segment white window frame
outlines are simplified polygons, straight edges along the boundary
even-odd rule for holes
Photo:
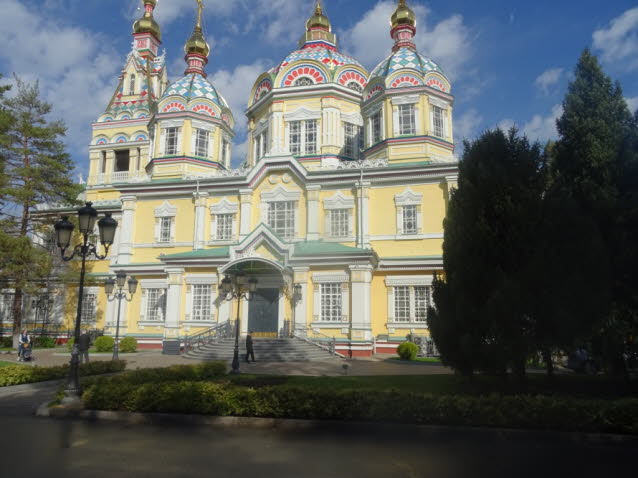
[[[187,275],[185,279],[186,287],[186,306],[185,321],[197,324],[214,322],[218,320],[218,309],[217,305],[218,293],[217,288],[218,280],[216,275],[212,274],[195,274],[191,275]],[[206,288],[210,291],[207,299],[208,309],[208,313],[201,315],[196,310],[197,295],[196,291],[202,288]]]
[[[419,134],[421,130],[419,120],[419,108],[418,104],[420,99],[419,95],[408,95],[404,96],[395,97],[392,99],[393,111],[393,132],[395,137],[400,136],[407,136]],[[402,116],[399,108],[406,105],[411,105],[412,117],[414,124],[414,133],[409,133],[403,132],[402,123]]]
[[[446,139],[449,137],[448,123],[450,104],[437,98],[429,97],[430,109],[430,113],[431,135],[439,138]],[[441,130],[437,132],[435,113],[436,111],[440,111],[441,117]]]
[[[383,109],[379,108],[376,112],[371,115],[369,119],[369,137],[368,146],[370,147],[378,143],[384,139],[383,130],[384,132],[383,117]],[[377,120],[378,118],[378,133],[376,128]]]
[[[292,217],[293,221],[292,230],[292,235],[288,238],[281,236],[287,241],[291,241],[299,238],[299,226],[300,222],[299,211],[299,202],[301,198],[301,192],[288,190],[280,186],[273,190],[267,191],[261,193],[261,206],[262,214],[261,218],[262,222],[275,230],[275,228],[270,225],[271,216],[270,211],[274,204],[278,203],[287,202],[293,203],[293,208]]]
[[[341,289],[342,284],[338,282],[335,283],[326,283],[320,284],[320,291],[321,311],[320,322],[342,322],[342,298]]]
[[[275,233],[285,240],[289,241],[295,238],[295,233],[296,225],[295,223],[297,206],[296,201],[276,201],[268,203],[268,215],[267,224]],[[281,220],[284,223],[280,224]]]
[[[349,278],[348,274],[344,273],[315,273],[312,275],[313,287],[313,322],[319,325],[323,328],[328,327],[343,328],[349,321],[349,297],[350,293]],[[341,289],[341,320],[333,320],[325,321],[322,317],[322,284],[339,284]]]
[[[175,126],[171,126],[164,129],[164,151],[166,155],[177,155],[179,151],[178,144],[179,146],[180,128]],[[174,142],[171,142],[171,139],[174,135]]]
[[[286,151],[294,155],[309,155],[318,154],[321,150],[321,134],[319,121],[322,115],[321,111],[312,111],[302,107],[295,111],[284,114],[285,128],[285,147]],[[300,122],[295,124],[299,127],[299,152],[293,152],[291,141],[291,127],[294,122]],[[308,144],[308,122],[315,121],[315,131],[314,150],[310,151]]]
[[[423,194],[414,192],[408,188],[403,193],[395,195],[396,215],[396,220],[397,236],[413,237],[416,235],[422,234],[423,229],[422,222],[422,208]],[[409,232],[404,230],[404,206],[416,206],[416,224],[417,228],[416,232]]]
[[[83,326],[92,325],[96,325],[97,321],[97,316],[99,293],[99,287],[85,287],[83,291],[83,300],[81,314],[81,323]]]
[[[166,152],[167,134],[167,128],[178,128],[177,133],[177,154],[181,153],[182,139],[182,131],[184,120],[165,120],[161,121],[160,125],[159,152],[160,156],[168,155],[169,153]]]
[[[445,137],[445,110],[431,104],[432,131],[432,135],[436,137],[443,138]]]
[[[411,104],[404,104],[398,105],[399,125],[399,136],[408,136],[416,134],[416,113],[415,106]]]
[[[343,122],[344,140],[343,156],[356,160],[359,159],[364,148],[363,137],[363,129],[361,126],[348,122]]]
[[[224,198],[221,202],[210,206],[211,222],[211,231],[210,235],[211,241],[218,243],[223,243],[225,244],[233,242],[237,236],[237,218],[239,210],[239,204],[231,202]],[[218,217],[227,215],[232,215],[232,232],[231,237],[227,239],[219,237],[218,230]]]
[[[418,222],[418,205],[403,205],[402,208],[402,214],[403,226],[402,233],[408,235],[413,235],[419,233]]]
[[[200,157],[209,158],[211,155],[211,151],[212,137],[211,132],[209,128],[204,128],[194,125],[193,126],[192,143],[191,150],[193,155]],[[202,147],[202,143],[204,143]]]
[[[327,240],[348,242],[354,241],[354,215],[355,199],[352,197],[346,197],[340,190],[332,196],[324,200],[323,204],[325,215],[325,225],[324,236]],[[336,237],[332,235],[332,210],[348,210],[348,227],[347,236]]]
[[[167,245],[175,242],[175,237],[176,227],[175,220],[177,213],[177,207],[172,205],[168,201],[164,201],[164,203],[159,207],[155,209],[155,243],[158,245]],[[162,223],[168,220],[170,220],[170,236],[168,241],[162,241]]]
[[[144,302],[144,320],[156,324],[163,324],[166,319],[166,315],[167,303],[166,305],[167,292],[167,288],[147,288],[144,293],[145,297]],[[155,307],[153,311],[149,308],[151,307],[150,296],[155,295],[155,291],[157,291],[157,303],[161,307]]]
[[[406,326],[412,329],[417,328],[427,329],[427,307],[433,304],[432,299],[432,288],[433,276],[388,276],[385,281],[388,295],[387,301],[388,305],[388,327],[397,327]],[[397,310],[397,287],[404,291],[407,289],[409,302],[409,310],[407,319],[398,317],[399,313]],[[417,294],[425,288],[424,295],[425,304],[419,304],[420,299]]]
[[[139,320],[140,325],[153,325],[162,326],[166,318],[168,285],[166,279],[144,279],[140,281],[141,297]],[[148,298],[148,291],[152,289],[161,289],[164,302],[163,312],[163,316],[161,320],[148,320]]]

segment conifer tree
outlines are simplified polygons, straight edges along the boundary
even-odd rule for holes
[[[6,234],[0,242],[5,248],[0,252],[5,259],[3,265],[5,275],[9,275],[15,291],[12,312],[14,324],[14,337],[19,331],[22,320],[22,305],[24,288],[37,276],[46,275],[48,266],[39,249],[29,240],[41,230],[43,220],[34,215],[37,205],[75,204],[78,195],[81,191],[81,187],[73,183],[72,176],[74,165],[62,141],[67,129],[62,122],[48,120],[53,107],[41,99],[38,83],[28,84],[16,77],[17,94],[13,97],[2,98],[1,107],[10,115],[11,120],[0,147],[0,155],[4,160],[4,171],[5,183],[0,188],[0,196],[3,200],[2,212],[5,222],[3,229]]]

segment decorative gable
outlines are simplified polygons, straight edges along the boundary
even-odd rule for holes
[[[164,201],[164,203],[159,207],[155,208],[155,217],[175,217],[177,213],[177,207],[172,205],[168,201]]]

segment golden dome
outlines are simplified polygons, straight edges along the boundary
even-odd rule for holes
[[[314,14],[309,19],[306,23],[307,30],[316,27],[321,27],[328,30],[331,30],[331,25],[329,20],[327,16],[323,14],[322,8],[319,2],[317,2]]]
[[[407,5],[406,0],[399,0],[399,4],[397,8],[393,14],[391,18],[392,28],[395,28],[400,25],[408,25],[414,27],[416,26],[416,16],[413,10]]]
[[[210,46],[206,41],[203,34],[201,29],[196,27],[196,28],[190,38],[186,43],[184,49],[186,54],[196,54],[208,57],[210,50]]]
[[[150,11],[145,11],[142,17],[134,23],[133,28],[133,33],[151,33],[161,42],[161,30],[159,24],[155,20],[152,15],[152,11],[155,7],[157,3],[157,0],[144,0],[145,8],[147,5],[151,7]]]

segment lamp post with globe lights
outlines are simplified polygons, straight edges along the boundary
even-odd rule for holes
[[[227,274],[219,286],[220,295],[223,300],[229,300],[237,299],[237,314],[234,351],[233,360],[230,374],[240,374],[239,347],[240,323],[240,308],[241,298],[250,301],[252,298],[252,294],[256,291],[258,282],[256,278],[247,279],[243,273],[234,274],[234,280]]]
[[[138,282],[134,277],[130,277],[128,281],[128,293],[130,294],[130,298],[128,297],[127,292],[123,290],[126,283],[126,273],[121,271],[116,273],[116,278],[115,280],[111,278],[105,281],[105,292],[109,301],[118,300],[117,310],[116,333],[114,346],[112,360],[119,360],[119,330],[120,324],[121,302],[124,298],[127,302],[131,302],[136,291],[137,290]],[[113,292],[116,285],[118,289],[114,294]]]
[[[74,226],[69,220],[69,216],[64,216],[54,226],[57,244],[61,251],[62,261],[70,261],[76,257],[81,258],[81,266],[79,283],[78,298],[74,335],[74,342],[71,355],[69,374],[65,390],[65,402],[75,402],[80,400],[80,387],[78,374],[79,360],[79,352],[78,345],[80,334],[86,263],[86,259],[92,256],[101,261],[107,257],[109,248],[113,243],[118,223],[108,211],[98,222],[100,243],[105,247],[105,254],[99,255],[97,241],[92,237],[96,220],[98,216],[97,210],[92,207],[92,202],[86,202],[85,206],[77,210],[78,216],[79,230],[82,236],[82,242],[74,247],[72,252],[68,255],[65,254],[71,243]]]

